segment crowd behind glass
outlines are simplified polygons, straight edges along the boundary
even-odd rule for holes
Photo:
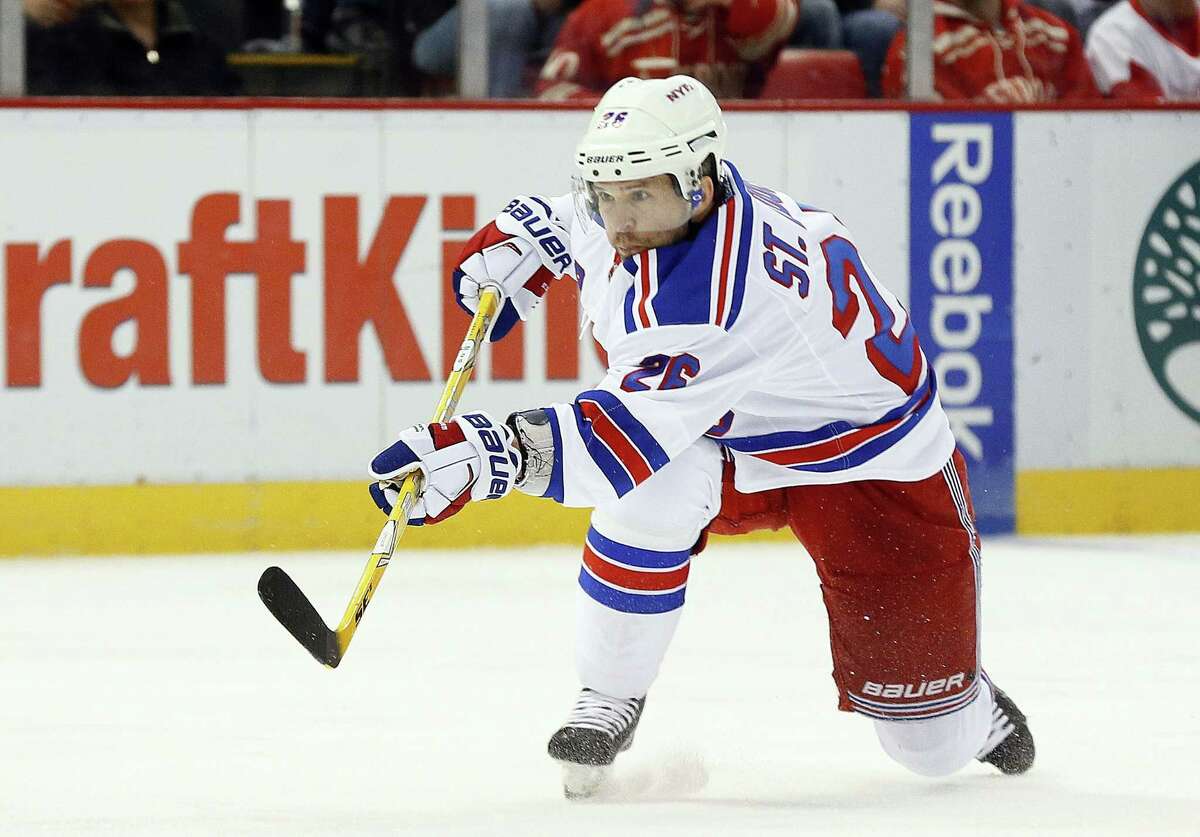
[[[459,60],[459,8],[449,0],[286,0],[189,0],[25,0],[26,93],[47,96],[455,96]],[[488,25],[485,54],[490,97],[595,100],[608,85],[626,75],[663,76],[684,72],[703,79],[721,98],[816,99],[903,98],[905,89],[905,0],[487,0]],[[1069,101],[1091,99],[1200,101],[1200,0],[934,0],[934,88],[939,99],[1002,102]]]

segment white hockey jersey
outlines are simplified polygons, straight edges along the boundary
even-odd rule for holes
[[[735,167],[726,163],[723,172],[729,196],[687,240],[620,261],[599,224],[575,216],[570,197],[529,200],[568,229],[572,271],[594,334],[609,356],[605,379],[570,403],[549,408],[558,456],[546,496],[570,506],[593,506],[627,493],[704,435],[720,443],[736,462],[735,486],[746,493],[783,486],[874,479],[916,481],[939,471],[954,450],[954,440],[935,390],[935,381],[905,310],[889,291],[876,283],[847,230],[831,213],[803,205],[778,192],[745,182]]]
[[[1191,25],[1195,30],[1188,46],[1173,41],[1161,26],[1148,17],[1136,0],[1126,0],[1112,6],[1095,21],[1088,33],[1085,52],[1097,84],[1102,92],[1109,96],[1114,86],[1130,81],[1137,72],[1148,74],[1161,90],[1165,100],[1200,100],[1200,1]]]

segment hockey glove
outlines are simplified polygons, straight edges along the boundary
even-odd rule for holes
[[[398,493],[398,484],[410,473],[419,469],[425,476],[424,492],[411,511],[409,525],[435,524],[454,515],[469,501],[501,498],[511,490],[520,467],[521,455],[509,428],[486,413],[477,412],[459,416],[444,424],[418,425],[402,431],[398,440],[375,457],[370,466],[370,475],[374,481],[370,487],[371,496],[381,510],[390,515]]]
[[[567,250],[568,237],[565,229],[551,216],[548,206],[538,199],[522,197],[515,198],[497,218],[475,234],[466,244],[452,278],[456,301],[469,313],[475,313],[483,286],[499,287],[505,301],[492,328],[490,339],[495,342],[505,336],[519,319],[526,319],[557,277],[568,270],[572,262]]]

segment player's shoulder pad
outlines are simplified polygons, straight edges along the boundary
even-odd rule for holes
[[[780,191],[744,181],[744,190],[755,203],[757,216],[763,221],[763,238],[781,239],[794,242],[796,235],[810,247],[817,245],[830,236],[834,235],[847,239],[851,237],[847,228],[833,212],[820,207],[801,202]]]
[[[833,214],[824,209],[801,202],[779,190],[753,183],[742,178],[736,167],[726,162],[729,169],[732,184],[742,194],[755,205],[757,214],[768,216],[776,214],[785,218],[802,227],[806,226],[805,216],[812,214]]]
[[[819,241],[831,235],[839,235],[843,237],[849,237],[849,230],[836,215],[829,211],[813,208],[808,208],[802,214],[806,236],[811,240]]]

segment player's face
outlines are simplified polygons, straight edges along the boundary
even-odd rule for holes
[[[600,182],[592,184],[592,192],[609,240],[623,259],[649,249],[665,246],[681,240],[686,236],[693,209],[676,189],[672,177],[666,174],[640,180],[630,181]]]

